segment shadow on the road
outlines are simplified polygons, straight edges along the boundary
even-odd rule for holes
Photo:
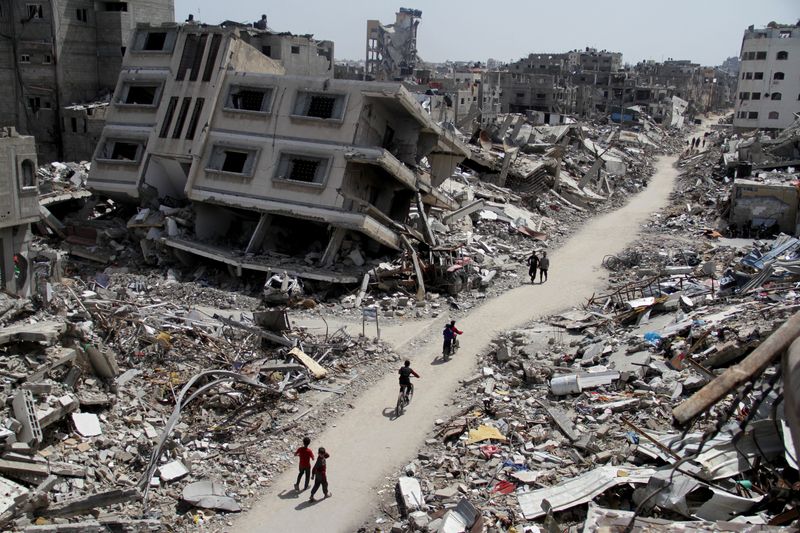
[[[438,356],[432,360],[430,364],[432,366],[436,366],[444,364],[448,362],[449,362],[452,357],[446,359],[442,356]]]
[[[313,500],[315,501],[306,500],[306,501],[299,503],[295,508],[295,510],[302,510],[313,506],[321,501],[322,500]]]
[[[284,490],[279,493],[278,497],[282,499],[298,499],[303,491],[308,490],[307,488],[302,491],[293,489],[289,490]]]
[[[397,414],[396,413],[396,409],[392,407],[386,407],[388,408],[384,408],[382,412],[383,416],[391,420],[394,420],[398,418]]]
[[[302,510],[315,505],[321,502],[326,499],[329,499],[326,497],[322,497],[322,498],[311,501],[312,500],[307,500],[303,502],[298,504],[295,508],[295,510]]]

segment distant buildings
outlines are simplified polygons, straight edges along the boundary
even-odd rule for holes
[[[751,25],[744,33],[740,57],[740,69],[736,94],[734,126],[739,128],[781,129],[788,126],[796,119],[795,114],[800,113],[800,25],[783,25],[774,23],[765,28],[756,29]]]

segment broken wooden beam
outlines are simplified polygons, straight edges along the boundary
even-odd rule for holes
[[[737,365],[729,368],[689,398],[673,409],[673,416],[679,425],[683,425],[702,413],[706,412],[726,395],[745,382],[754,378],[763,372],[770,363],[786,351],[792,342],[800,336],[800,312],[796,313],[774,332],[749,355]]]

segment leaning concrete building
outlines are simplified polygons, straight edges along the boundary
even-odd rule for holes
[[[0,129],[0,286],[5,291],[24,297],[30,296],[30,282],[32,268],[30,264],[31,223],[38,221],[40,217],[38,197],[37,168],[37,158],[34,138],[29,136],[20,136],[11,126]]]
[[[128,41],[138,23],[174,21],[174,0],[138,0],[116,1],[56,0],[48,2],[37,0],[11,0],[0,3],[0,73],[0,126],[14,126],[22,133],[35,136],[40,159],[46,162],[63,158],[63,136],[88,136],[92,112],[80,117],[73,114],[65,120],[62,108],[73,104],[90,102],[114,89]],[[89,157],[91,153],[81,149],[81,153],[68,154],[75,158]],[[84,148],[78,142],[76,148]]]
[[[337,282],[356,282],[357,275],[336,273],[335,265],[347,254],[350,265],[363,264],[363,257],[403,248],[407,237],[425,239],[425,233],[406,225],[412,204],[424,215],[425,205],[456,207],[453,201],[437,189],[467,153],[467,149],[437,125],[401,84],[337,80],[330,78],[287,75],[283,66],[246,42],[237,28],[174,26],[140,28],[126,57],[89,178],[89,186],[101,194],[132,199],[150,207],[191,205],[192,223],[167,224],[165,234],[150,236],[167,247],[221,261],[240,272],[245,269],[267,272],[284,271],[306,278]],[[153,53],[151,43],[159,43],[161,53]]]

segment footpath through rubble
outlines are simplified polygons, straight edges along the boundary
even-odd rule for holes
[[[685,153],[678,166],[683,170],[670,206],[652,217],[642,238],[622,253],[608,256],[603,262],[611,277],[604,292],[585,295],[586,305],[501,334],[479,358],[479,372],[465,381],[452,401],[460,410],[454,417],[437,421],[418,456],[384,486],[382,509],[362,531],[497,532],[584,531],[797,531],[800,494],[796,439],[796,415],[786,415],[800,384],[786,383],[780,357],[800,331],[800,240],[782,234],[770,242],[726,238],[730,183],[722,155],[723,135],[712,134],[707,151]]]

